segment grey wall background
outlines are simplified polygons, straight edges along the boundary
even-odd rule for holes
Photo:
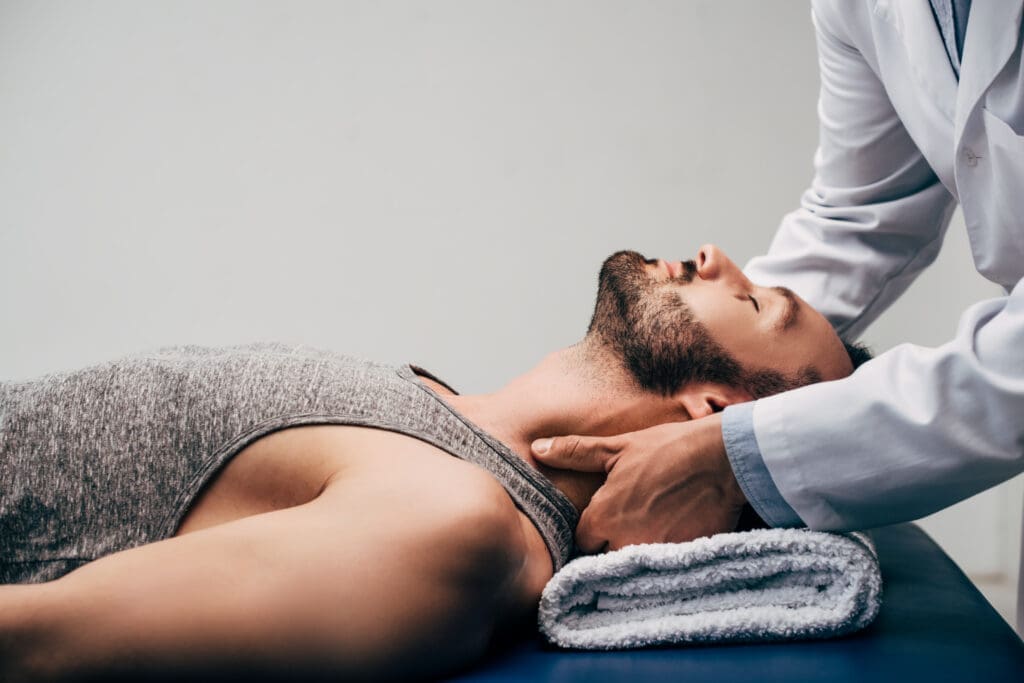
[[[386,361],[422,363],[466,392],[490,390],[583,334],[592,308],[599,263],[619,247],[670,258],[691,258],[702,243],[715,242],[740,263],[765,250],[782,215],[793,208],[811,176],[816,133],[817,66],[808,2],[479,1],[211,2],[0,2],[0,377],[15,379],[113,358],[125,352],[170,343],[223,344],[265,339],[301,341]],[[878,352],[903,341],[937,345],[951,336],[964,306],[999,292],[974,272],[962,223],[957,218],[938,264],[864,337]],[[1016,573],[1022,482],[1015,481],[929,521],[929,527],[979,581]]]

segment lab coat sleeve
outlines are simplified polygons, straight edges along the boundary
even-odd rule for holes
[[[744,269],[749,278],[761,286],[784,285],[794,290],[824,315],[844,338],[854,339],[894,301],[937,256],[955,204],[903,126],[879,78],[842,29],[840,18],[831,16],[835,9],[815,2],[814,19],[821,81],[818,104],[819,144],[814,157],[815,172],[810,188],[803,193],[799,208],[784,217],[766,255],[752,259]]]
[[[954,339],[934,349],[902,344],[866,363],[845,379],[813,385],[756,401],[753,412],[755,434],[765,465],[781,494],[809,527],[822,530],[865,528],[919,518],[1024,472],[1024,279],[1007,296],[981,301],[963,313]]]
[[[935,349],[903,344],[867,363],[845,379],[813,385],[756,401],[751,409],[755,442],[771,484],[809,528],[825,530],[866,528],[924,516],[1024,471],[1024,287],[1020,283],[1006,296],[977,303],[962,314],[955,338]],[[803,196],[801,208],[785,218],[766,256],[750,261],[747,275],[758,284],[783,284],[794,289],[826,315],[841,334],[853,339],[899,295],[938,253],[952,207],[951,195],[942,187],[900,123],[876,75],[835,21],[815,12],[821,74],[820,141],[812,186]]]

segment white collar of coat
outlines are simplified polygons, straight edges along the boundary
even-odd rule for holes
[[[955,124],[955,139],[959,140],[966,119],[1011,56],[1020,39],[1020,29],[1024,0],[974,0],[971,5],[960,70],[959,87],[928,0],[875,0],[873,13],[893,26],[903,39],[913,76],[933,97],[936,102]],[[951,103],[955,103],[955,109],[950,109]]]

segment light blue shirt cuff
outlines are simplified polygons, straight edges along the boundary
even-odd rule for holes
[[[762,519],[772,527],[787,527],[804,526],[803,521],[781,495],[766,466],[756,440],[753,421],[754,401],[727,406],[722,415],[722,432],[728,458],[738,483],[750,504]]]

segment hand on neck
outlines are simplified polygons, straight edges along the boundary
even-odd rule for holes
[[[691,419],[686,401],[677,396],[666,397],[642,390],[613,356],[587,339],[578,344],[550,354],[531,370],[515,378],[497,392],[477,395],[444,395],[444,399],[474,423],[502,442],[545,475],[580,509],[586,506],[594,492],[604,481],[603,473],[588,473],[554,469],[539,465],[530,453],[530,444],[537,438],[574,434],[579,435],[610,436],[641,429],[665,422]]]

